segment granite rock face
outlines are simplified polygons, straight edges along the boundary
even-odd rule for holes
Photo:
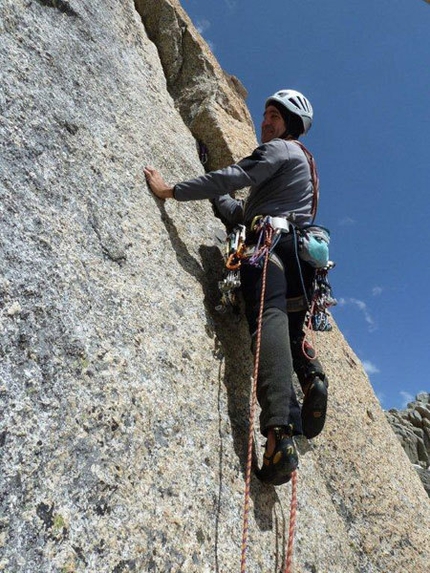
[[[386,412],[386,417],[403,447],[410,460],[415,467],[429,496],[430,496],[430,393],[423,392],[417,395],[415,401],[408,404],[406,409],[402,410],[393,409]]]
[[[205,167],[210,170],[224,167],[246,156],[255,148],[256,140],[252,119],[244,101],[247,94],[246,90],[237,78],[224,72],[206,44],[177,0],[135,0],[135,5],[141,16],[149,37],[157,46],[169,90],[184,121],[198,141],[204,143],[208,150],[208,159]]]
[[[217,238],[221,230],[207,203],[158,202],[147,189],[142,169],[146,163],[159,168],[171,183],[203,172],[192,135],[184,123],[167,88],[164,69],[133,2],[74,0],[3,0],[0,27],[0,140],[0,401],[0,571],[15,573],[225,572],[239,570],[251,362],[246,322],[215,311],[223,262]],[[430,555],[430,502],[419,479],[383,414],[360,363],[336,327],[316,340],[330,379],[330,403],[326,430],[318,439],[298,443],[301,455],[294,563],[296,573],[427,572]],[[269,488],[252,479],[248,572],[278,571],[282,565],[291,487]],[[257,456],[264,441],[256,437]]]

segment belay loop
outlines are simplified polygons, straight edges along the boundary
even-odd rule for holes
[[[262,217],[253,222],[252,228],[255,233],[258,234],[258,240],[253,254],[248,260],[249,265],[260,266],[263,260],[268,257],[275,247],[279,240],[280,235],[281,234],[274,230],[270,223],[270,217]]]

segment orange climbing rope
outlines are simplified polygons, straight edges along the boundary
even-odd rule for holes
[[[298,479],[297,470],[292,473],[292,493],[290,509],[289,530],[287,549],[286,553],[284,573],[292,573],[293,550],[296,520],[297,508],[297,483]]]
[[[250,495],[250,490],[252,463],[252,454],[254,434],[254,423],[257,400],[257,385],[260,357],[262,325],[266,287],[267,268],[269,260],[270,248],[274,231],[269,225],[264,229],[265,239],[263,244],[264,256],[264,262],[262,274],[262,284],[260,298],[260,303],[257,327],[256,347],[250,401],[249,426],[246,470],[245,479],[245,487],[241,555],[241,573],[246,573],[246,562],[248,549],[249,527]],[[293,550],[297,503],[297,469],[292,473],[292,495],[290,511],[289,531],[286,555],[284,573],[292,573],[292,567]]]
[[[264,304],[266,285],[267,268],[269,257],[269,249],[267,249],[264,260],[262,279],[262,283],[257,331],[256,347],[250,402],[249,426],[248,441],[247,459],[245,481],[245,491],[243,521],[241,563],[241,573],[246,573],[246,560],[248,545],[249,521],[250,497],[251,470],[252,468],[252,453],[254,429],[254,422],[257,399],[257,381],[259,366],[261,343],[262,319]],[[270,242],[271,236],[271,232],[265,240]]]
[[[303,339],[302,344],[302,350],[303,354],[306,358],[314,360],[317,358],[318,354],[316,343],[315,333],[315,329],[313,327],[312,321],[312,317],[314,313],[315,305],[315,301],[312,301],[311,308],[310,308],[308,321],[306,325],[306,333]],[[313,351],[313,355],[311,357],[308,353],[306,347],[308,343],[308,335],[311,339],[310,345]]]

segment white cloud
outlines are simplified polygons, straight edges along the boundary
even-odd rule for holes
[[[233,9],[235,8],[237,4],[237,0],[224,0],[225,3],[229,9]]]
[[[406,407],[408,403],[413,401],[415,398],[413,395],[408,392],[404,391],[402,391],[399,393],[403,400],[402,407],[402,408]]]
[[[350,226],[355,224],[356,222],[355,220],[347,216],[346,216],[339,221],[339,225],[342,226]]]
[[[206,40],[206,41],[212,53],[215,54],[216,50],[216,44],[211,41],[207,39]]]
[[[203,35],[206,30],[210,28],[211,24],[210,21],[204,18],[203,18],[196,20],[195,26],[198,32],[202,35]]]
[[[357,307],[361,312],[366,322],[369,326],[369,332],[372,332],[377,329],[375,322],[365,302],[361,300],[353,298],[341,298],[337,301],[340,306],[353,305]]]
[[[379,286],[374,286],[372,290],[372,295],[374,296],[378,296],[382,294],[383,290],[383,288]]]
[[[379,373],[380,371],[378,367],[371,362],[367,360],[363,360],[362,363],[363,367],[365,371],[368,375],[373,374]]]
[[[197,20],[195,24],[195,26],[198,32],[203,36],[204,36],[205,31],[209,29],[211,25],[210,21],[204,18],[200,18],[202,19]],[[206,38],[204,38],[210,49],[212,53],[215,53],[216,49],[216,47],[214,43],[205,37]]]

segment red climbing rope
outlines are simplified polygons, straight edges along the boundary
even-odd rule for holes
[[[318,208],[319,194],[319,178],[315,160],[311,153],[309,151],[303,144],[303,143],[297,140],[293,141],[301,148],[305,155],[308,161],[310,169],[312,182],[313,186],[313,195],[311,213],[312,218],[312,222],[314,221],[317,213]]]
[[[286,553],[284,573],[291,573],[292,571],[293,550],[295,529],[296,522],[297,506],[297,483],[298,479],[297,470],[292,473],[292,493],[290,509],[289,530],[287,549]]]
[[[251,470],[252,468],[252,454],[254,430],[254,422],[257,399],[257,381],[259,366],[261,343],[262,319],[264,304],[266,285],[266,279],[269,256],[269,249],[267,249],[264,259],[260,300],[260,304],[258,320],[256,346],[250,402],[249,424],[248,443],[247,460],[245,480],[245,491],[243,521],[241,563],[241,573],[246,573],[246,560],[248,545],[249,521],[250,497]],[[265,240],[271,242],[271,233],[267,236]]]
[[[242,536],[241,559],[241,573],[246,573],[246,561],[248,548],[249,526],[250,496],[250,490],[252,463],[252,454],[254,434],[254,423],[257,400],[257,383],[259,367],[261,344],[262,323],[266,286],[267,269],[273,233],[273,229],[268,225],[264,230],[265,236],[264,247],[265,249],[259,312],[257,328],[256,346],[250,402],[249,425],[247,459],[245,479],[245,487]],[[290,511],[289,531],[285,563],[285,568],[284,573],[291,573],[296,515],[297,509],[297,469],[292,473],[292,495]]]
[[[308,321],[306,325],[306,333],[303,339],[302,344],[302,351],[304,356],[310,360],[314,360],[317,358],[318,354],[316,343],[315,332],[312,322],[312,317],[314,313],[315,305],[315,301],[312,301],[311,308],[310,308]],[[309,344],[314,354],[310,355],[309,356],[306,346]],[[308,342],[308,335],[311,339],[311,343]]]

